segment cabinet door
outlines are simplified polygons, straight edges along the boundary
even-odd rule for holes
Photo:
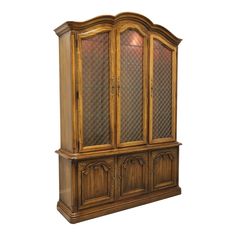
[[[160,36],[155,35],[151,35],[150,46],[150,100],[149,133],[149,143],[157,143],[170,141],[174,141],[176,137],[176,82],[176,57],[177,49]]]
[[[78,66],[79,70],[78,73],[79,79],[78,83],[79,91],[79,141],[80,151],[86,151],[108,149],[114,147],[114,79],[114,57],[113,42],[114,38],[112,29],[108,28],[99,28],[84,32],[78,35],[79,48],[78,53],[79,53]]]
[[[119,198],[123,198],[133,196],[139,195],[147,192],[148,184],[148,162],[147,153],[137,153],[139,154],[124,155],[119,157],[118,160],[118,180]]]
[[[146,91],[147,73],[146,69],[147,65],[147,37],[145,32],[139,26],[128,23],[118,27],[117,32],[117,143],[118,147],[138,145],[145,144],[147,141],[147,133],[146,126],[147,120],[146,116],[147,110],[147,95]]]
[[[176,149],[170,149],[168,150],[163,150],[153,151],[151,154],[151,161],[150,165],[151,175],[151,189],[152,191],[161,189],[169,187],[176,186],[178,182],[178,150]]]
[[[115,179],[114,174],[114,158],[108,158],[104,159],[95,160],[80,162],[79,165],[79,174],[78,179],[79,185],[78,183],[79,189],[79,204],[80,208],[93,206],[113,201],[114,199],[114,183]]]

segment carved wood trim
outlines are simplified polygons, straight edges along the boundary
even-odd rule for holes
[[[124,169],[125,168],[126,169],[128,164],[135,164],[133,163],[138,162],[142,167],[145,163],[145,160],[144,162],[143,157],[137,157],[139,156],[135,157],[137,156],[133,157],[135,156],[131,157],[127,157],[124,161],[122,165]]]
[[[96,162],[89,163],[88,165],[84,166],[86,167],[82,170],[82,174],[87,175],[88,175],[89,169],[91,168],[95,169],[94,170],[99,168],[100,165],[102,167],[104,171],[108,172],[111,168],[111,166],[108,166],[106,162],[104,161],[98,161]]]
[[[172,152],[162,152],[160,153],[156,154],[158,155],[154,155],[153,160],[154,161],[159,158],[163,159],[168,157],[171,161],[172,159],[173,161],[174,157]]]
[[[77,159],[81,160],[83,159],[85,160],[89,158],[98,158],[102,156],[106,156],[122,154],[128,154],[143,151],[149,151],[166,149],[167,148],[177,147],[182,144],[178,142],[172,142],[170,143],[166,143],[150,144],[143,146],[132,147],[128,147],[120,149],[116,148],[117,149],[107,150],[103,150],[94,152],[80,153],[75,153],[69,152],[65,150],[61,149],[57,150],[56,153],[60,155],[62,157],[68,159]]]

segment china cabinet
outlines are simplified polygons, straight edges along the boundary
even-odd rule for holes
[[[60,194],[57,208],[69,222],[74,223],[180,194],[181,190],[178,184],[179,143],[176,139],[177,67],[177,51],[180,40],[164,27],[154,24],[144,16],[133,13],[122,13],[116,16],[105,15],[83,22],[66,22],[54,30],[59,37],[60,85],[61,148],[57,151],[59,155],[59,182]]]

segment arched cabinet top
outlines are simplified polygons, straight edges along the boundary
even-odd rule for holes
[[[54,30],[58,36],[60,36],[69,31],[82,31],[86,29],[91,27],[95,27],[101,25],[110,25],[112,26],[117,24],[122,21],[130,21],[135,23],[135,22],[140,24],[148,30],[148,31],[160,34],[161,35],[173,44],[177,46],[181,41],[182,40],[178,38],[168,30],[165,28],[157,24],[154,24],[152,21],[145,17],[139,14],[126,12],[127,13],[121,13],[115,16],[109,15],[105,15],[94,18],[87,21],[82,22],[78,22],[70,21],[66,22]]]

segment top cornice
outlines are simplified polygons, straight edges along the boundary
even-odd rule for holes
[[[54,30],[58,36],[60,36],[69,31],[80,31],[85,29],[89,27],[95,26],[101,24],[109,24],[114,25],[118,22],[124,20],[130,20],[141,24],[149,30],[149,31],[154,32],[160,34],[171,42],[175,45],[178,45],[181,41],[182,40],[178,38],[168,30],[162,26],[155,24],[149,19],[145,17],[142,15],[136,13],[124,12],[126,13],[121,13],[115,16],[109,15],[98,16],[98,17],[82,22],[67,21],[65,23],[58,27]]]

